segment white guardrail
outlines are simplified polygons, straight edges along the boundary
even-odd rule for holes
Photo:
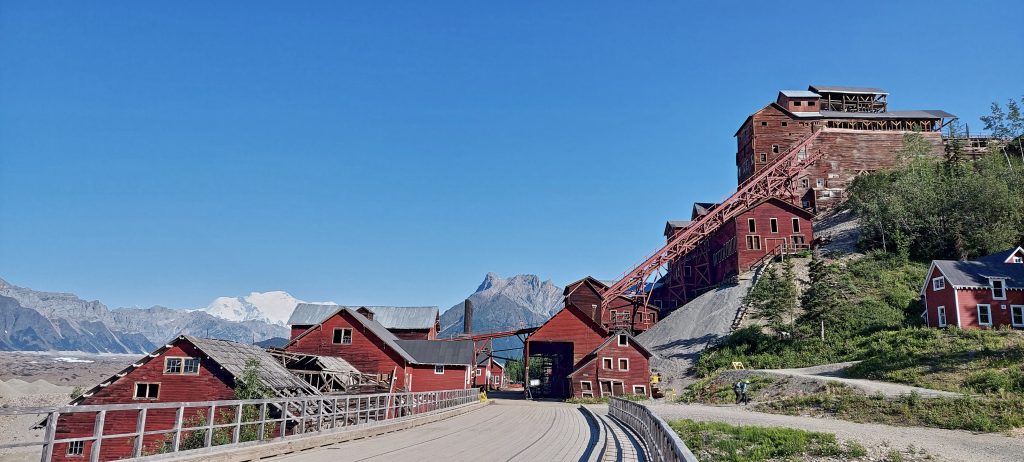
[[[366,428],[416,416],[437,413],[480,401],[479,389],[472,388],[456,390],[356,395],[324,395],[263,399],[190,402],[83,405],[43,408],[0,408],[0,416],[37,416],[45,429],[42,440],[0,444],[0,451],[36,446],[41,448],[41,462],[76,456],[77,461],[87,457],[90,462],[165,454],[213,447],[224,448],[281,441],[297,436],[355,427]],[[58,434],[70,435],[58,439]]]
[[[623,423],[640,436],[647,450],[649,459],[654,462],[698,462],[697,459],[675,432],[667,423],[642,404],[618,398],[612,397],[609,400],[609,414]]]

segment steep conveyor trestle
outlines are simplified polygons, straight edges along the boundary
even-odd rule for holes
[[[605,293],[601,304],[606,304],[635,287],[642,289],[649,278],[670,262],[688,253],[725,223],[759,200],[771,197],[790,199],[788,195],[792,194],[791,185],[794,177],[803,169],[817,161],[823,154],[822,149],[810,149],[811,143],[820,136],[823,130],[819,130],[803,140],[747,181],[741,184],[735,193],[674,237],[665,245],[618,279]]]

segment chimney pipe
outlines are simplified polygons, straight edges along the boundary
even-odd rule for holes
[[[464,334],[472,334],[473,310],[473,306],[472,302],[467,298],[464,303]]]

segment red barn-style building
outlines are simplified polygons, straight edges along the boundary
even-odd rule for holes
[[[1018,247],[970,261],[934,260],[920,291],[925,307],[923,315],[930,327],[956,326],[964,329],[992,328],[1007,326],[1014,328],[1024,328],[1024,248]]]
[[[498,390],[506,388],[508,383],[503,364],[486,353],[482,353],[477,355],[477,364],[474,373],[474,386],[491,390]]]
[[[650,381],[649,360],[652,354],[630,334],[624,331],[610,336],[587,355],[569,376],[573,396],[580,398],[591,397],[620,396],[627,393],[650,397]]]
[[[364,309],[372,313],[373,319],[390,331],[398,338],[409,340],[431,340],[435,339],[440,329],[439,307],[360,306],[352,306],[353,309]],[[287,323],[291,328],[291,340],[335,313],[340,305],[303,303],[297,305]]]
[[[539,385],[530,388],[531,396],[562,399],[572,396],[582,397],[585,391],[582,382],[589,381],[592,388],[587,392],[600,396],[633,392],[635,386],[643,386],[648,397],[650,375],[649,352],[641,346],[639,355],[634,349],[639,345],[631,334],[645,330],[658,320],[657,309],[623,296],[608,304],[605,310],[600,309],[607,285],[589,276],[568,285],[565,290],[565,306],[527,338],[524,348],[525,370],[529,371],[532,363],[542,371],[539,377],[526,378],[539,381]],[[597,370],[592,368],[604,366],[601,361],[594,367],[593,356],[604,354],[616,359],[611,369]],[[620,350],[609,342],[619,339],[619,335],[625,335],[631,340]],[[628,367],[619,369],[618,358],[627,359]],[[601,379],[608,383],[608,390],[601,392]]]
[[[476,357],[472,341],[412,340],[401,339],[378,322],[374,312],[364,307],[357,310],[350,307],[333,306],[334,312],[294,337],[283,349],[288,352],[340,357],[363,373],[393,376],[393,388],[414,391],[426,391],[469,388],[472,384],[471,369],[475,364]]]
[[[235,398],[235,379],[243,373],[247,361],[254,359],[259,362],[258,375],[260,381],[278,396],[289,396],[297,394],[318,394],[317,390],[309,386],[286,369],[264,350],[258,347],[229,341],[208,339],[183,335],[131,365],[72,401],[70,405],[91,405],[230,400]],[[56,428],[56,439],[93,436],[96,413],[74,413],[58,416]],[[133,433],[137,431],[138,410],[107,411],[103,423],[103,435]],[[131,457],[134,450],[133,441],[128,438],[105,439],[100,448],[99,460],[113,460]],[[52,460],[82,460],[91,454],[93,442],[89,441],[54,444]],[[173,428],[176,416],[176,408],[147,410],[145,425],[147,431]],[[153,452],[165,442],[164,435],[146,436],[143,442],[143,452]],[[185,419],[194,418],[202,409],[187,409]]]
[[[813,240],[812,215],[809,211],[777,198],[768,198],[758,202],[721,226],[710,236],[698,244],[692,251],[670,263],[666,277],[661,280],[661,285],[652,297],[666,314],[712,288],[751,269],[754,265],[771,255],[808,249]],[[665,236],[668,241],[689,226],[690,221],[669,221],[665,228]],[[694,203],[691,220],[699,218],[715,208],[716,203]]]

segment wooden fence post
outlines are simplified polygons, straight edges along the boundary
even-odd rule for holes
[[[59,412],[50,412],[48,415],[44,438],[44,444],[41,456],[41,462],[50,462],[51,460],[54,449],[54,441],[56,433],[56,427],[59,416]]]
[[[100,452],[102,445],[102,437],[105,418],[106,410],[100,410],[98,413],[94,423],[93,442],[90,454],[90,462],[99,462]]]
[[[144,444],[145,431],[147,414],[147,408],[143,407],[138,412],[136,426],[136,435],[133,447],[133,457],[141,457]]]
[[[183,421],[184,411],[184,406],[179,406],[176,411],[175,423],[174,428],[174,434],[172,444],[172,452],[178,452],[180,444]]]

